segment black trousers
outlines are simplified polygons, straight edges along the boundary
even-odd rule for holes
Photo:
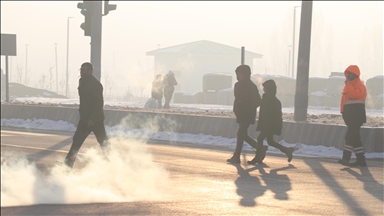
[[[237,140],[236,147],[235,151],[234,156],[239,157],[241,157],[240,156],[244,141],[251,145],[252,147],[256,149],[257,147],[257,143],[253,138],[248,135],[248,129],[250,125],[250,123],[239,123],[239,125],[237,133]]]
[[[360,131],[361,125],[355,124],[351,124],[353,125],[347,125],[347,131],[345,137],[345,141],[344,150],[351,152],[355,151],[355,154],[364,154],[364,152],[362,144],[360,135]]]
[[[258,149],[262,149],[261,148],[263,144],[263,141],[266,137],[267,139],[267,141],[268,145],[272,146],[276,148],[285,153],[286,147],[278,143],[273,140],[273,134],[267,131],[261,131],[257,139],[258,145]]]
[[[164,107],[165,109],[169,109],[170,107],[170,102],[172,98],[173,94],[173,90],[172,92],[168,92],[166,93],[165,91],[164,95],[165,101]]]
[[[158,109],[162,109],[162,98],[158,98],[156,99],[158,104]]]
[[[77,127],[76,131],[73,137],[73,142],[71,147],[66,157],[65,162],[67,166],[72,167],[76,159],[77,154],[83,143],[90,133],[93,132],[96,137],[96,138],[102,149],[105,156],[108,154],[109,150],[109,144],[108,139],[104,125],[103,121],[96,122],[92,127],[87,127],[88,121],[80,120]]]

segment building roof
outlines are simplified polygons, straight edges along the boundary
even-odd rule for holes
[[[147,52],[146,54],[153,56],[164,54],[177,53],[193,54],[200,55],[234,55],[239,56],[242,49],[218,43],[205,40],[202,40],[183,44],[169,47],[155,50]],[[245,50],[245,57],[261,58],[263,55]]]

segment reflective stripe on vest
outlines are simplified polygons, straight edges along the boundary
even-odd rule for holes
[[[353,104],[365,104],[365,101],[363,100],[347,100],[349,101],[345,101],[344,104],[344,105]]]

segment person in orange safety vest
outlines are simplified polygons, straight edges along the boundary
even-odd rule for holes
[[[367,94],[366,88],[364,84],[360,79],[360,68],[356,65],[350,65],[344,72],[346,79],[344,88],[342,94],[340,107],[340,111],[342,115],[344,121],[347,127],[347,131],[345,137],[345,141],[342,159],[338,159],[338,163],[347,166],[355,167],[359,166],[364,167],[366,166],[364,151],[360,136],[360,129],[363,124],[366,123],[366,119],[365,102]],[[352,152],[354,152],[357,158],[356,162],[351,163],[349,162],[351,157]]]

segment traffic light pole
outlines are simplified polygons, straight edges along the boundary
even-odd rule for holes
[[[102,2],[100,1],[94,1],[93,4],[93,11],[91,27],[91,63],[92,63],[94,67],[93,74],[98,80],[101,80],[101,56],[102,34]]]
[[[84,30],[84,36],[91,36],[91,57],[90,61],[93,65],[94,69],[93,70],[93,75],[99,80],[101,80],[101,56],[102,34],[102,20],[103,12],[102,14],[103,2],[101,1],[88,1],[85,0],[81,3],[77,3],[77,8],[81,9],[81,14],[85,17],[84,23],[82,23],[80,27]],[[108,3],[110,2],[106,0],[104,2],[104,16],[110,12],[108,11],[116,10],[116,5]]]

